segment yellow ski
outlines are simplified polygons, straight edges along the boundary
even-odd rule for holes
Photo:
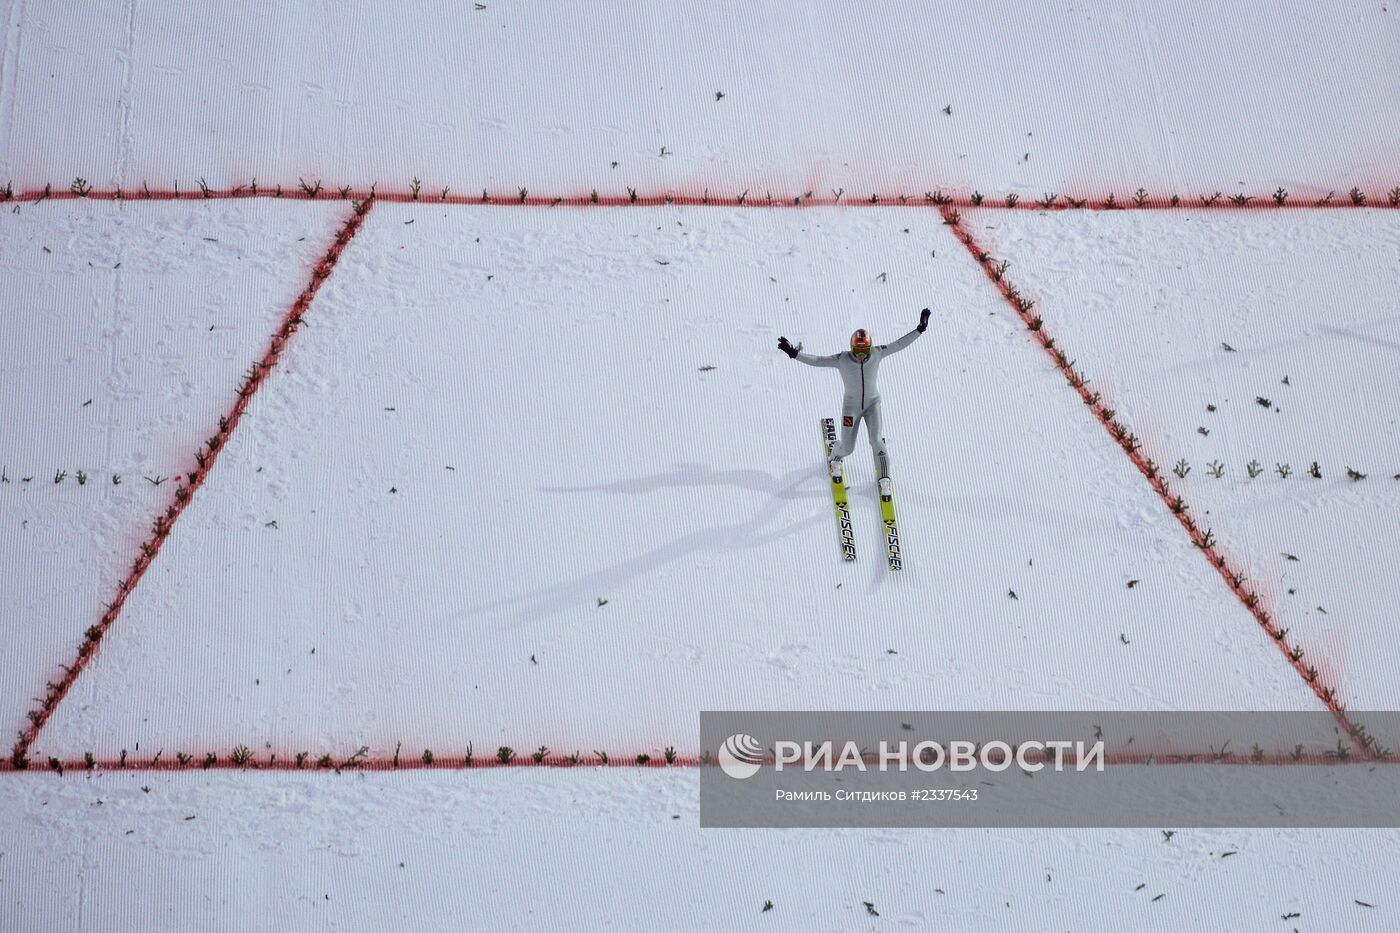
[[[886,535],[887,561],[889,571],[894,571],[902,568],[902,561],[898,531],[892,498],[892,486],[887,478],[880,480],[880,503],[881,513]]]
[[[856,557],[854,542],[853,528],[844,479],[844,468],[841,473],[831,476],[832,490],[843,557],[846,562],[854,561]],[[837,439],[834,419],[826,418],[822,420],[822,431],[826,454],[828,458]]]

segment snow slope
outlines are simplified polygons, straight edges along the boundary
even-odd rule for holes
[[[930,210],[440,209],[423,205],[376,207],[186,514],[35,747],[33,755],[322,750],[513,745],[684,751],[704,705],[1318,709],[1317,704]],[[102,188],[325,184],[532,195],[680,191],[787,195],[979,189],[987,194],[1293,192],[1297,199],[1398,184],[1394,4],[883,5],[710,3],[702,6],[312,3],[237,7],[136,0],[106,6],[0,0],[0,185],[64,191],[76,176]],[[577,768],[398,774],[0,773],[0,929],[712,928],[1393,930],[1396,832],[723,832],[698,829],[694,772]],[[1386,612],[1393,601],[1394,215],[1293,212],[1273,216],[968,214],[1160,462],[1192,462],[1182,487],[1354,707],[1393,703]],[[1,400],[0,726],[15,727],[97,617],[169,490],[137,478],[186,469],[342,218],[346,204],[257,203],[44,204],[0,211]],[[895,582],[870,559],[878,529],[864,452],[853,458],[861,564],[843,569],[817,458],[816,418],[833,412],[833,378],[780,357],[777,334],[836,348],[855,325],[897,336],[926,304],[938,311],[929,334],[886,368],[886,412],[910,566]],[[1248,459],[1324,462],[1325,479],[1240,476]]]
[[[328,206],[221,202],[194,213],[180,205],[44,204],[4,217],[0,232],[9,351],[0,360],[0,395],[7,413],[0,439],[0,509],[5,527],[0,539],[0,616],[6,619],[5,651],[0,652],[0,726],[13,736],[61,663],[70,662],[85,629],[96,623],[147,534],[150,522],[170,502],[171,476],[192,467],[192,456],[226,411],[240,376],[259,355],[282,309],[304,285],[305,265],[325,248],[333,209]]]
[[[1216,216],[1193,214],[982,214],[972,219],[992,250],[1013,264],[1007,274],[1038,300],[1039,313],[1143,439],[1146,451],[1164,465],[1186,461],[1176,486],[1260,585],[1279,619],[1353,710],[1387,709],[1398,700],[1394,675],[1400,656],[1387,621],[1400,596],[1400,548],[1394,528],[1400,500],[1400,366],[1400,297],[1393,288],[1400,261],[1400,217],[1388,210],[1317,216],[1302,224],[1280,214]]]
[[[203,751],[271,744],[285,756],[300,750],[492,747],[698,751],[697,711],[733,708],[1316,708],[1316,702],[1112,442],[1025,335],[931,209],[736,213],[695,208],[597,212],[380,206],[313,310],[278,373],[158,560],[161,574],[133,594],[123,621],[35,750],[68,758],[139,748]],[[867,448],[852,458],[861,562],[842,566],[820,456],[818,417],[837,413],[839,381],[776,352],[779,332],[837,347],[858,323],[892,339],[915,323],[921,300],[939,307],[928,334],[885,366],[886,426],[894,457],[907,568],[895,577],[885,571]]]
[[[228,5],[142,0],[102,5],[6,0],[0,107],[0,177],[25,188],[83,177],[101,187],[179,184],[190,192],[201,176],[217,187],[310,181],[404,189],[416,175],[430,193],[440,189],[625,194],[625,187],[765,192],[923,190],[939,185],[995,192],[1178,190],[1184,195],[1238,184],[1257,194],[1283,184],[1304,193],[1391,187],[1400,126],[1392,103],[1400,96],[1395,57],[1400,7],[1382,2],[1280,5],[1258,1],[1111,4],[995,2],[969,7],[902,0],[871,10],[844,3],[713,2],[697,5],[467,3],[427,0],[408,9],[370,2]]]
[[[317,775],[208,773],[103,775],[93,779],[11,781],[0,801],[0,824],[22,828],[48,845],[8,843],[0,863],[0,914],[7,930],[122,929],[197,931],[277,929],[770,930],[1083,930],[1378,931],[1394,929],[1393,867],[1400,854],[1394,832],[1180,830],[1167,839],[1161,831],[699,830],[694,771],[543,770]]]

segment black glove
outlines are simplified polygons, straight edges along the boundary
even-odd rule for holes
[[[779,337],[778,346],[781,351],[785,353],[791,358],[795,358],[799,351],[799,349],[788,341],[786,337]]]
[[[924,308],[921,312],[919,323],[917,326],[917,330],[921,333],[927,330],[928,325],[931,314],[930,309]]]

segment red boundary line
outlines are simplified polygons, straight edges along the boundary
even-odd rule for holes
[[[29,749],[54,712],[93,657],[102,640],[121,612],[127,598],[139,582],[168,538],[174,524],[205,480],[254,396],[278,361],[290,338],[300,325],[316,294],[339,260],[344,249],[359,230],[373,203],[368,200],[355,203],[352,213],[339,230],[334,242],[314,267],[310,280],[284,316],[261,359],[253,364],[238,391],[238,397],[228,414],[220,418],[217,429],[196,454],[197,465],[194,470],[178,478],[173,501],[152,523],[152,530],[127,574],[119,584],[117,594],[96,624],[88,628],[71,665],[64,665],[62,677],[46,685],[46,693],[38,709],[28,712],[30,725],[21,732],[9,758],[9,767],[21,770],[27,767]]]
[[[279,757],[275,754],[264,760],[214,755],[165,757],[162,753],[151,759],[48,759],[44,769],[59,775],[90,772],[171,772],[226,771],[337,773],[352,771],[484,770],[530,768],[565,768],[693,769],[715,766],[713,757],[677,756],[669,761],[663,756],[644,754],[630,757],[568,756],[549,754],[536,759],[533,755],[516,755],[435,757],[418,756],[369,758],[362,755],[337,758],[332,755]],[[1220,751],[1108,753],[1104,757],[1105,766],[1151,766],[1174,765],[1284,767],[1364,764],[1369,767],[1379,764],[1400,765],[1400,758],[1388,755],[1374,758],[1350,755],[1340,743],[1336,750],[1263,754],[1224,753]],[[0,765],[0,773],[21,773],[22,769]],[[32,768],[29,773],[42,773],[41,768]],[[865,760],[875,762],[873,755]]]
[[[1247,578],[1222,551],[1209,528],[1201,530],[1180,494],[1173,494],[1157,463],[1143,456],[1139,441],[1103,400],[1100,393],[1087,388],[1088,380],[1045,329],[1041,317],[1032,314],[1035,304],[1005,278],[1006,262],[998,262],[966,229],[956,208],[942,208],[944,220],[1027,328],[1029,335],[1048,355],[1097,420],[1104,427],[1187,532],[1191,540],[1211,564],[1265,633],[1269,635],[1289,663],[1368,758],[1377,758],[1379,749],[1375,738],[1348,717],[1334,687],[1325,685],[1315,666],[1304,663],[1304,649],[1287,641],[1287,630],[1276,626],[1259,593],[1247,586]]]
[[[1379,208],[1400,210],[1400,184],[1383,193],[1363,191],[1354,187],[1344,193],[1333,191],[1322,197],[1296,198],[1282,187],[1264,195],[1226,194],[1217,191],[1184,198],[1178,195],[1149,195],[1142,187],[1120,199],[1116,193],[1081,198],[1048,193],[1036,199],[1012,193],[990,198],[979,193],[945,193],[940,187],[919,192],[874,192],[862,195],[840,191],[819,195],[811,191],[795,195],[747,190],[733,195],[674,191],[642,193],[629,187],[624,194],[599,194],[596,189],[587,194],[551,195],[530,194],[528,188],[492,193],[484,188],[479,195],[450,194],[450,188],[424,192],[420,184],[417,189],[379,192],[376,185],[367,189],[302,182],[294,186],[259,187],[255,182],[225,190],[200,186],[192,190],[168,189],[92,189],[80,178],[68,185],[16,192],[10,186],[0,189],[0,203],[36,203],[48,200],[181,201],[264,198],[294,201],[382,201],[402,203],[544,207],[652,207],[666,205],[732,207],[890,207],[911,206],[1031,210],[1161,210],[1184,209],[1243,210]]]

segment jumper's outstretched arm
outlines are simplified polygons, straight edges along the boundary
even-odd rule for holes
[[[918,338],[927,328],[931,313],[930,309],[926,308],[921,311],[919,323],[912,331],[884,347],[883,351],[885,355],[893,354],[905,348]]]
[[[778,348],[790,357],[811,366],[826,367],[836,366],[840,354],[828,356],[817,356],[802,352],[802,343],[794,345],[784,337],[779,337]]]
[[[819,356],[803,352],[799,352],[793,359],[811,366],[820,367],[832,367],[836,366],[841,354],[836,354],[825,356]]]
[[[917,339],[921,335],[922,331],[918,327],[882,348],[885,356],[889,355],[897,352],[907,347]]]

